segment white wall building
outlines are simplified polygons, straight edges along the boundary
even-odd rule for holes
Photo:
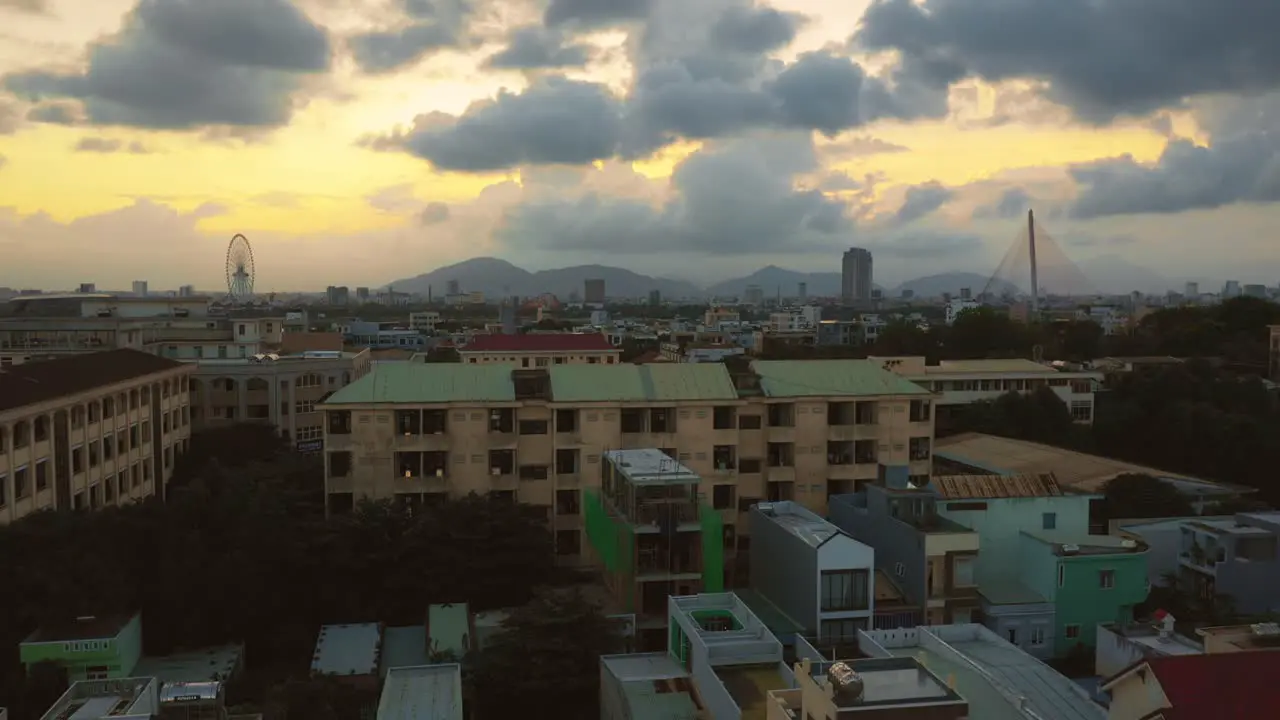
[[[805,634],[818,637],[825,642],[853,642],[858,631],[870,628],[874,609],[874,550],[796,502],[759,503],[751,510],[751,587],[805,629]]]
[[[969,310],[977,309],[980,305],[978,302],[971,299],[951,299],[945,307],[944,312],[945,324],[949,326],[953,324],[960,313]]]

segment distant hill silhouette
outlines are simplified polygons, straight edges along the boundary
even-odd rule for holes
[[[582,296],[586,279],[604,279],[608,296],[642,298],[655,288],[665,297],[681,297],[700,296],[703,291],[691,283],[647,276],[620,268],[597,265],[587,265],[532,272],[520,268],[504,260],[483,256],[440,268],[421,275],[392,282],[390,286],[399,291],[427,294],[428,288],[437,296],[445,294],[449,280],[456,280],[463,291],[482,291],[487,297],[496,298],[508,295],[530,296],[548,292],[564,299],[573,291]]]

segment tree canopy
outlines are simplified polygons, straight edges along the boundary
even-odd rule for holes
[[[411,512],[386,503],[360,505],[351,516],[324,518],[319,459],[285,452],[269,427],[258,426],[193,437],[191,452],[180,460],[167,498],[91,512],[45,512],[0,529],[0,586],[5,587],[6,613],[0,624],[0,647],[8,649],[0,668],[0,706],[17,704],[24,691],[15,647],[39,624],[142,610],[146,654],[165,654],[182,649],[244,641],[258,692],[288,677],[304,677],[320,624],[375,621],[405,625],[420,623],[429,604],[462,601],[479,610],[512,607],[528,602],[537,587],[555,580],[554,549],[544,510],[473,495]]]
[[[1187,498],[1169,484],[1149,475],[1132,473],[1127,473],[1118,476],[1109,481],[1104,488],[1103,511],[1104,517],[1109,520],[1172,517],[1181,517],[1195,514]]]
[[[485,689],[476,699],[477,714],[483,718],[525,717],[535,708],[554,708],[556,717],[586,720],[600,717],[599,690],[600,655],[624,652],[620,621],[603,616],[601,608],[577,592],[545,591],[528,604],[513,611],[486,647],[475,656],[475,687]]]

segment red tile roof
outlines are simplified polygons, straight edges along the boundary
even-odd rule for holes
[[[594,352],[616,350],[602,334],[570,333],[533,333],[520,335],[493,334],[489,335],[477,335],[460,350],[464,352],[555,352],[588,351]]]
[[[1280,704],[1280,684],[1275,681],[1280,675],[1280,651],[1268,650],[1205,655],[1172,656],[1152,659],[1147,662],[1173,707],[1164,713],[1166,720],[1249,720],[1274,717]]]

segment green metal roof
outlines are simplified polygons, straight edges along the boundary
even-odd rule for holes
[[[404,404],[422,404],[460,402],[515,402],[515,394],[512,373],[515,367],[509,364],[398,363],[375,366],[370,373],[336,392],[325,401],[324,405],[399,403]]]
[[[877,362],[865,360],[798,360],[758,361],[752,363],[752,369],[761,377],[761,386],[767,396],[776,398],[833,396],[862,397],[893,395],[928,395],[929,391],[897,374],[883,369]]]
[[[628,401],[651,402],[705,400],[712,401],[736,401],[738,397],[726,367],[720,363],[670,363],[672,364],[566,365],[552,366],[550,370],[552,397],[555,402],[609,402]]]

